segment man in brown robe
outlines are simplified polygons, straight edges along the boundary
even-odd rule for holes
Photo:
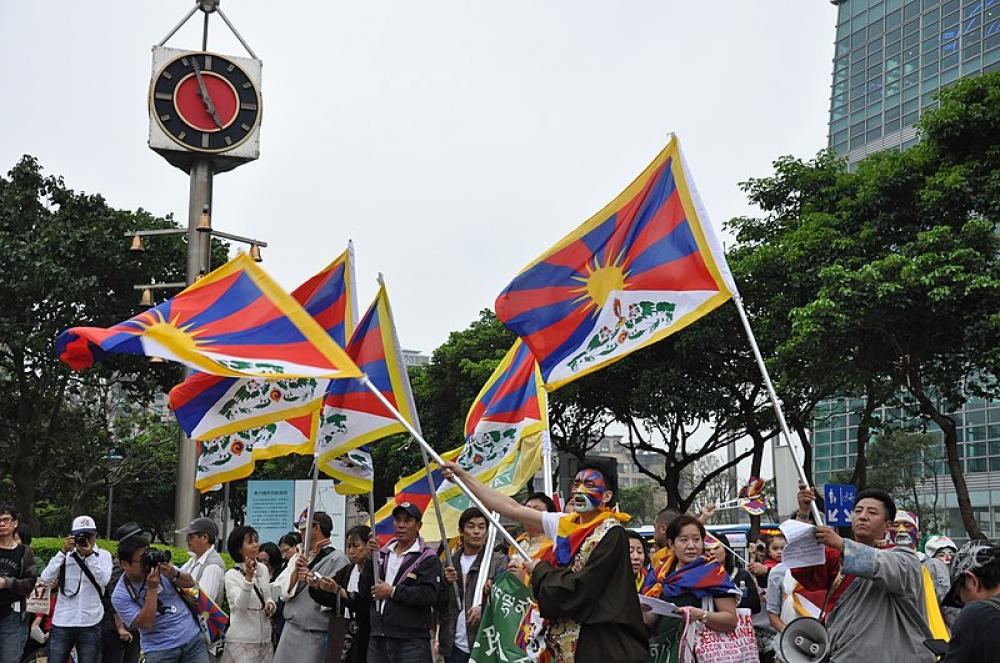
[[[566,513],[541,512],[519,504],[511,498],[480,483],[456,465],[445,464],[444,477],[458,476],[489,509],[534,529],[541,528],[554,543],[552,549],[538,561],[523,561],[523,565],[531,574],[531,585],[541,614],[548,622],[544,639],[556,663],[646,663],[649,659],[649,650],[628,553],[628,539],[621,524],[629,516],[612,511],[617,490],[617,482],[613,472],[601,464],[584,464],[575,478]]]

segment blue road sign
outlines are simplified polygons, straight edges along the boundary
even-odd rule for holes
[[[856,493],[856,486],[849,484],[828,484],[824,486],[825,516],[827,525],[834,527],[846,527],[850,526]]]

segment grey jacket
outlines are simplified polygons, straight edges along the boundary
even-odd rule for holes
[[[894,660],[921,663],[933,663],[935,657],[922,643],[931,636],[924,607],[922,567],[914,550],[902,547],[878,549],[846,539],[843,553],[841,570],[846,575],[856,576],[837,601],[826,622],[832,645],[831,660],[837,663],[870,663],[883,660],[890,651]]]
[[[322,606],[315,602],[310,595],[306,585],[300,584],[292,594],[286,599],[283,610],[284,619],[301,629],[308,631],[318,631],[327,632],[329,623],[329,614],[321,611]],[[332,546],[326,546],[321,553],[322,557],[317,561],[310,563],[310,569],[323,576],[331,577],[350,563],[347,557]]]
[[[447,593],[447,608],[440,617],[439,643],[442,656],[450,656],[454,648],[456,624],[459,608],[453,586],[442,580],[442,592]],[[481,550],[471,567],[467,577],[462,576],[461,559],[463,552],[461,547],[452,554],[452,562],[458,574],[458,585],[462,592],[463,598],[462,610],[466,611],[473,605],[476,586],[479,580],[485,549]],[[496,551],[491,558],[487,577],[492,580],[507,565],[507,557]],[[466,620],[466,630],[470,651],[475,640],[479,624],[470,626]]]

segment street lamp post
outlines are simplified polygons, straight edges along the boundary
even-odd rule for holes
[[[112,529],[113,498],[114,488],[114,483],[108,480],[108,504],[107,511],[106,534],[106,539],[111,539]],[[113,451],[103,458],[112,466],[116,466],[124,458]]]

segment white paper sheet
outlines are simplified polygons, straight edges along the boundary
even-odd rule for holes
[[[787,544],[782,555],[782,561],[788,569],[793,569],[819,565],[825,562],[824,546],[815,539],[815,529],[813,525],[794,520],[787,520],[778,527],[786,538]]]
[[[649,607],[654,614],[675,616],[674,614],[677,608],[675,604],[659,599],[642,595],[639,595],[640,603]]]

